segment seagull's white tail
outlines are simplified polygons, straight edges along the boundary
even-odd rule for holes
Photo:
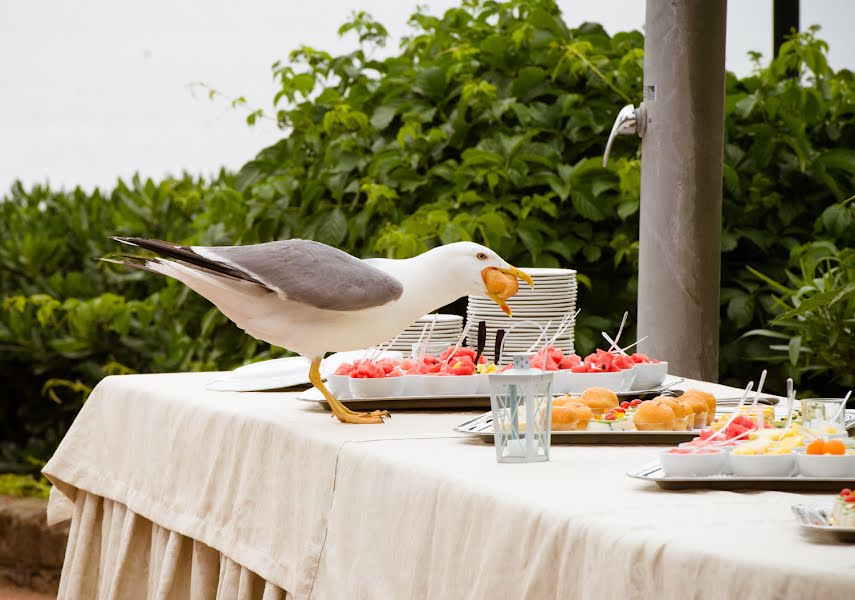
[[[146,262],[146,267],[150,270],[173,278],[181,282],[211,302],[230,319],[240,326],[247,322],[249,316],[247,312],[255,301],[270,294],[269,290],[250,282],[235,279],[196,269],[196,268],[165,259],[152,259]]]

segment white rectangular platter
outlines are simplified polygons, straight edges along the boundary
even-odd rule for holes
[[[660,488],[669,490],[704,489],[727,490],[761,490],[815,492],[839,492],[842,488],[855,486],[855,478],[817,478],[800,476],[784,477],[759,477],[753,478],[722,475],[707,477],[669,477],[665,475],[658,460],[626,473],[629,477],[657,484]]]
[[[699,434],[701,430],[692,430],[679,432],[671,431],[553,431],[551,435],[551,444],[568,445],[671,445],[689,441]],[[492,414],[488,412],[466,421],[455,427],[454,430],[478,439],[486,443],[493,443],[494,439],[492,427]]]

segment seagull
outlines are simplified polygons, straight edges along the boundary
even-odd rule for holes
[[[365,349],[394,337],[422,316],[467,295],[487,296],[495,301],[509,317],[512,313],[505,300],[518,292],[518,278],[533,287],[532,278],[483,245],[462,241],[440,246],[408,259],[359,259],[339,249],[315,241],[291,239],[241,246],[184,246],[165,241],[133,237],[111,237],[115,241],[150,251],[162,257],[121,256],[102,260],[169,276],[183,283],[215,305],[227,317],[248,334],[267,343],[288,349],[310,360],[309,380],[326,399],[335,417],[343,423],[382,423],[387,411],[358,412],[348,409],[324,386],[319,368],[325,353]]]

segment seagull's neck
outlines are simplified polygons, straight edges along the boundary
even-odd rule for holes
[[[397,260],[385,259],[371,261],[372,265],[377,267],[397,278],[403,285],[404,291],[399,301],[411,307],[417,318],[452,302],[469,293],[466,283],[457,280],[444,266],[441,256],[436,253],[428,252],[409,259]]]

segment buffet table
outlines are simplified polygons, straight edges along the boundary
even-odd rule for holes
[[[493,446],[456,435],[451,428],[479,412],[396,412],[385,425],[348,426],[338,423],[316,405],[295,401],[293,392],[233,393],[204,391],[218,373],[108,377],[98,385],[44,472],[55,485],[48,510],[51,522],[73,519],[59,598],[315,598],[677,598],[844,598],[855,586],[853,547],[803,538],[790,512],[790,504],[815,496],[774,492],[737,493],[718,491],[669,492],[625,476],[626,471],[655,458],[661,447],[554,446],[550,463],[497,465]],[[737,396],[741,390],[694,383],[720,396]]]

